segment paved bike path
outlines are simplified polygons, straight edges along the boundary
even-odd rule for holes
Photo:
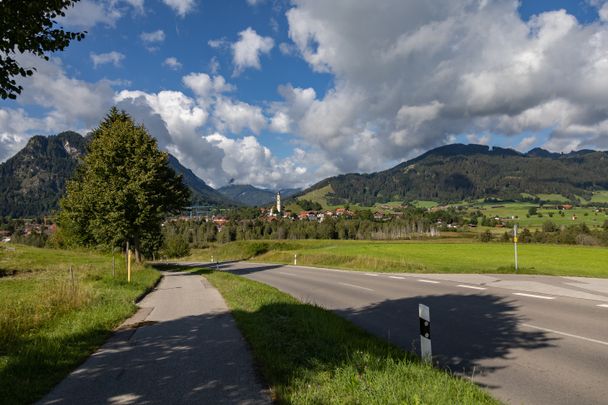
[[[221,295],[202,276],[185,273],[166,273],[156,289],[139,303],[140,311],[123,325],[111,339],[40,401],[41,404],[167,404],[189,403],[228,404],[271,404],[269,392],[256,375],[249,351]]]

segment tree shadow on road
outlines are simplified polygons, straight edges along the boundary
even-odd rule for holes
[[[409,351],[418,352],[420,344],[418,309],[419,304],[427,305],[431,312],[431,332],[434,362],[456,373],[470,376],[491,373],[506,366],[482,366],[483,360],[512,359],[512,351],[516,349],[535,350],[552,347],[555,339],[548,336],[545,332],[521,330],[518,326],[528,320],[518,313],[516,302],[492,294],[472,295],[445,294],[414,297],[383,301],[366,307],[337,310],[335,312],[375,334]]]

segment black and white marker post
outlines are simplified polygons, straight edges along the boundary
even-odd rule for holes
[[[431,362],[432,358],[431,340],[430,317],[430,311],[428,306],[419,303],[419,314],[420,330],[421,358],[427,362]]]

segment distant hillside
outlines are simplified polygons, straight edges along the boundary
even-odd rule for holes
[[[55,136],[35,136],[31,138],[25,147],[14,156],[0,165],[0,215],[10,215],[16,217],[38,215],[49,211],[57,207],[58,198],[63,193],[67,180],[71,177],[86,149],[86,141],[82,136],[74,132],[64,132]]]
[[[182,165],[173,155],[169,154],[169,164],[175,172],[182,175],[184,184],[190,188],[191,192],[192,205],[206,205],[228,207],[239,205],[238,201],[229,198],[211,187],[198,177],[189,169]]]
[[[275,190],[263,189],[257,188],[251,185],[234,185],[234,184],[219,188],[217,191],[224,195],[226,197],[232,200],[248,206],[261,206],[269,204],[275,201],[277,191]],[[287,198],[299,192],[301,189],[284,189],[279,190],[283,198]]]
[[[9,215],[13,217],[36,216],[48,213],[58,208],[58,202],[65,189],[66,183],[73,175],[77,166],[86,152],[87,139],[76,132],[69,131],[53,136],[35,136],[30,139],[25,147],[15,155],[0,165],[0,215],[5,216]],[[184,183],[191,189],[193,205],[230,206],[239,205],[223,196],[179,163],[175,157],[169,155],[169,164],[178,174],[182,174]]]
[[[303,191],[301,195],[308,195],[315,190],[326,189],[325,198],[328,204],[358,203],[365,206],[392,201],[431,200],[441,202],[454,202],[489,197],[518,200],[522,199],[522,195],[555,194],[571,199],[579,197],[590,198],[592,191],[608,189],[608,152],[585,150],[563,154],[553,153],[537,148],[525,154],[509,149],[476,145],[453,144],[434,149],[385,171],[368,174],[349,174],[328,178]]]

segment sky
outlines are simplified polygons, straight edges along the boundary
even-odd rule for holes
[[[456,142],[508,147],[524,152],[537,146],[562,153],[580,149],[608,149],[608,1],[604,0],[229,0],[81,0],[56,23],[71,31],[88,31],[84,41],[72,43],[65,51],[52,54],[49,62],[28,54],[16,56],[22,65],[37,68],[34,76],[18,80],[25,90],[16,100],[0,100],[0,161],[6,160],[24,146],[32,135],[53,135],[70,129],[85,134],[95,128],[114,104],[127,112],[156,138],[161,148],[171,153],[211,186],[220,187],[232,182],[270,188],[306,187],[334,174],[382,171],[435,147]]]

